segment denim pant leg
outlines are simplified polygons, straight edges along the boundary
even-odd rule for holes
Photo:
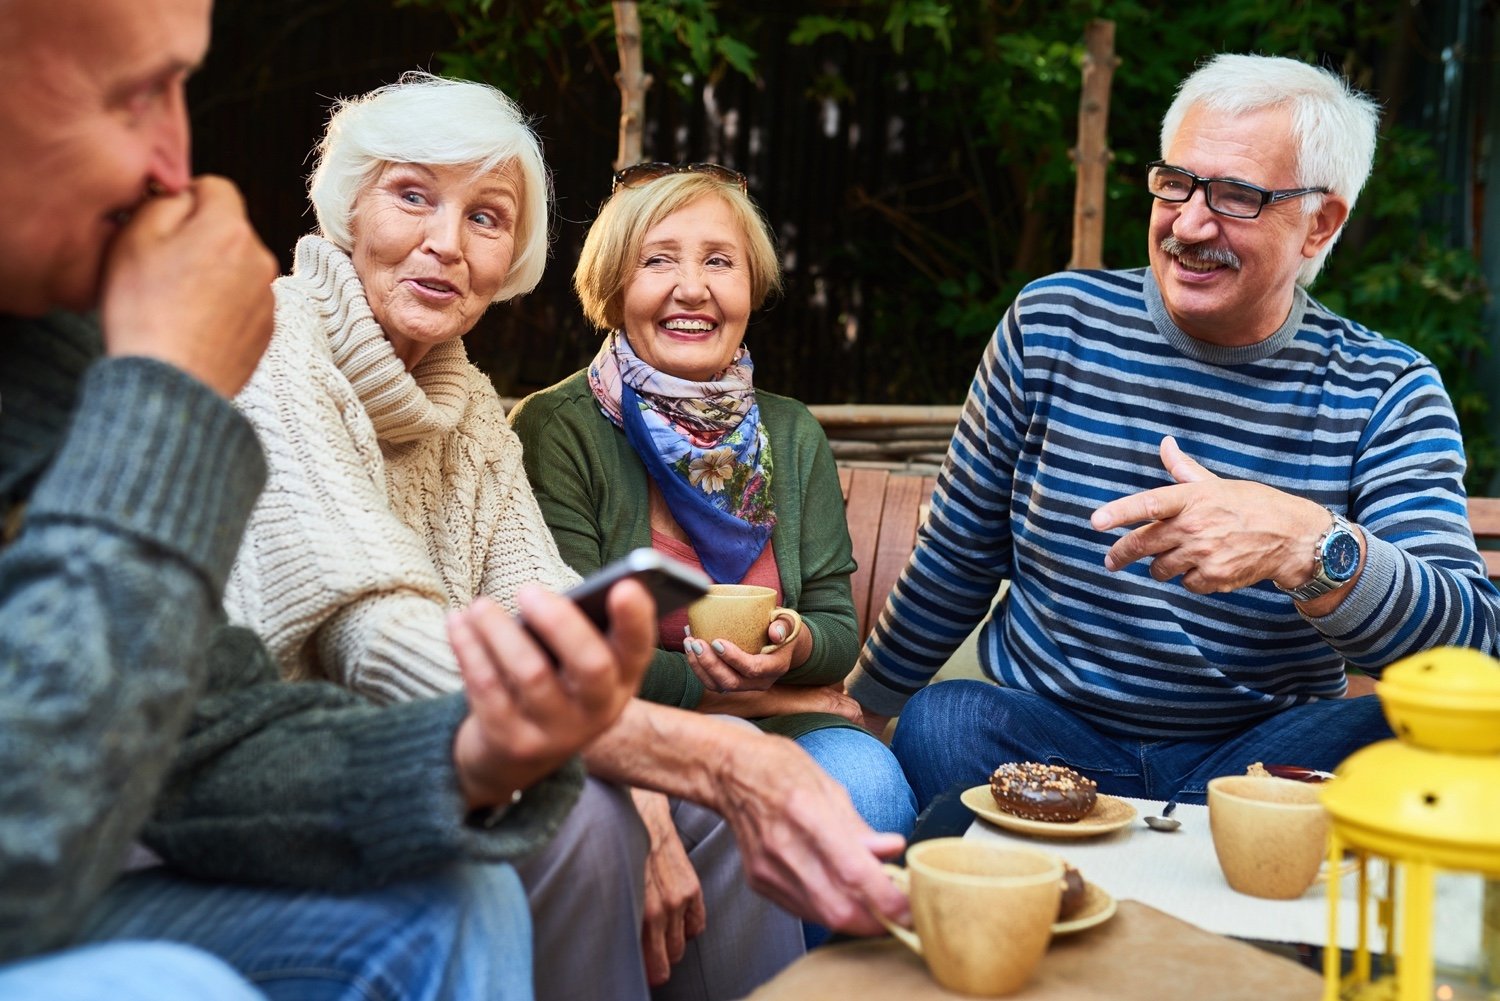
[[[1330,772],[1349,755],[1372,743],[1394,737],[1375,695],[1347,699],[1322,700],[1282,711],[1212,747],[1210,752],[1176,781],[1181,802],[1205,803],[1207,781],[1221,775],[1241,774],[1254,762],[1298,765]]]
[[[1112,738],[1100,733],[1076,715],[1040,696],[979,681],[956,678],[927,686],[913,697],[903,709],[891,745],[917,797],[919,811],[946,790],[985,783],[998,765],[1019,760],[1069,765],[1098,782],[1101,791],[1116,795],[1137,796],[1145,794],[1145,775],[1137,741]]]
[[[219,1001],[264,1001],[263,997],[225,963],[201,951],[169,942],[115,942],[77,948],[22,961],[0,968],[0,1001]]]
[[[858,813],[873,830],[884,832],[894,832],[911,837],[916,815],[915,797],[895,756],[882,742],[866,731],[842,727],[826,727],[798,737],[796,743],[810,755],[827,774],[841,784],[849,794]]]
[[[505,865],[454,865],[429,875],[358,894],[345,895],[194,881],[158,868],[137,872],[118,880],[95,909],[84,935],[89,940],[160,939],[193,945],[226,961],[273,1001],[427,1001],[477,998],[528,1001],[533,995],[530,926],[525,895],[515,871]]]
[[[915,798],[900,766],[889,748],[867,731],[841,727],[828,727],[799,736],[796,741],[827,774],[843,786],[861,817],[873,830],[885,832],[897,832],[908,838],[912,835],[916,819]],[[829,937],[829,930],[821,925],[804,923],[804,938],[809,949],[821,944]]]

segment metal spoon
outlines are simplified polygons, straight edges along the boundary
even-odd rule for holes
[[[1178,830],[1181,826],[1181,822],[1171,816],[1178,804],[1173,800],[1167,802],[1160,816],[1146,816],[1144,820],[1148,827],[1154,830],[1164,832],[1172,832]]]

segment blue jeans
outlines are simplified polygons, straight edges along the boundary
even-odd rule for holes
[[[532,996],[532,951],[526,898],[514,869],[501,865],[454,865],[429,875],[350,895],[194,881],[158,868],[131,873],[115,883],[94,911],[83,935],[87,940],[162,939],[194,946],[224,960],[273,1001],[430,1001],[476,998],[528,1001]]]
[[[848,792],[857,811],[867,824],[876,831],[899,833],[909,838],[913,831],[916,815],[916,801],[896,757],[881,741],[866,731],[842,727],[830,727],[803,734],[795,742],[813,758],[826,773],[841,784]]]
[[[1105,735],[1071,712],[1041,696],[978,681],[949,680],[923,688],[904,707],[891,745],[922,807],[950,787],[982,784],[1000,763],[1019,761],[1038,761],[1068,765],[1098,782],[1100,791],[1114,795],[1202,804],[1209,779],[1220,775],[1242,773],[1253,762],[1300,765],[1330,771],[1353,752],[1373,742],[1393,737],[1376,696],[1320,701],[1286,710],[1219,740],[1145,739]]]
[[[897,760],[889,748],[867,731],[841,727],[830,727],[807,733],[797,738],[796,743],[811,756],[825,772],[841,784],[849,794],[857,812],[872,829],[883,832],[897,832],[908,838],[912,836],[916,818],[916,800]],[[827,928],[804,922],[804,941],[809,950],[825,942],[829,933]]]
[[[264,998],[228,966],[203,952],[177,944],[157,942],[116,942],[77,948],[22,961],[0,968],[0,1001],[226,1001],[256,1001]]]

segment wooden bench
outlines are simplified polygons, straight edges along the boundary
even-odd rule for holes
[[[904,474],[883,469],[838,467],[857,571],[850,578],[861,641],[868,636],[915,545],[917,530],[924,519],[937,479],[933,476]],[[1469,520],[1490,580],[1500,582],[1500,498],[1477,497],[1469,499]],[[1373,693],[1374,679],[1363,675],[1350,675],[1349,697]]]
[[[1469,499],[1468,506],[1469,521],[1476,540],[1480,547],[1480,554],[1484,560],[1488,576],[1493,581],[1500,582],[1500,498],[1474,497]]]
[[[857,570],[850,578],[861,641],[869,634],[914,547],[917,531],[936,483],[936,477],[895,473],[884,469],[838,467]]]

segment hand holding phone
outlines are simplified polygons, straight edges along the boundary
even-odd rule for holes
[[[706,593],[711,582],[706,575],[652,549],[642,547],[609,564],[565,592],[564,596],[572,600],[590,619],[601,632],[608,630],[608,616],[605,608],[606,596],[615,583],[628,578],[640,581],[654,598],[658,619],[675,610],[689,604]]]

